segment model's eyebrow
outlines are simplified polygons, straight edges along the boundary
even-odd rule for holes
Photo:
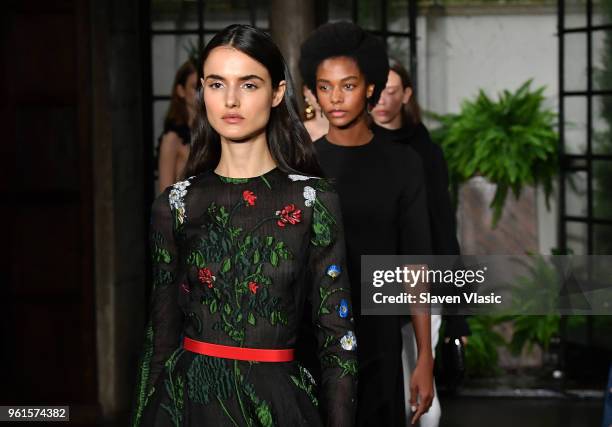
[[[350,80],[354,80],[352,79],[358,80],[358,76],[348,76],[340,80],[343,82]],[[317,79],[317,82],[330,83],[330,81],[325,79]]]
[[[242,76],[238,78],[238,80],[243,81],[252,80],[256,79],[261,81],[264,82],[263,78],[254,74],[249,74],[251,75]],[[205,77],[205,80],[210,80],[208,79],[226,81],[226,79],[222,76],[214,74],[210,74]]]

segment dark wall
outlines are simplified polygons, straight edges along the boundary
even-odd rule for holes
[[[94,406],[97,399],[94,313],[91,150],[89,113],[89,53],[86,2],[66,1],[27,1],[3,3],[0,90],[0,127],[2,134],[0,141],[0,223],[4,230],[0,247],[0,321],[2,348],[0,352],[0,402],[69,402]]]

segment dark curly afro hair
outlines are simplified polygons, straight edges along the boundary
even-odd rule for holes
[[[372,106],[376,105],[382,91],[385,87],[389,71],[388,58],[384,43],[376,37],[364,31],[361,27],[349,22],[337,22],[324,24],[314,31],[302,45],[299,66],[302,77],[304,82],[316,96],[316,72],[320,63],[329,58],[343,56],[349,57],[354,59],[369,84],[374,84],[374,92],[367,102]]]

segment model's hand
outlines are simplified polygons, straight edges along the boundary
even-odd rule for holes
[[[460,338],[462,343],[464,347],[467,346],[468,342],[468,337],[466,336],[461,336]],[[444,340],[445,343],[449,343],[451,338],[450,337],[446,337]]]
[[[412,411],[414,414],[411,420],[411,424],[415,424],[423,414],[428,411],[432,403],[434,395],[433,382],[433,357],[430,355],[424,355],[418,359],[416,367],[412,373],[410,383],[410,403]]]

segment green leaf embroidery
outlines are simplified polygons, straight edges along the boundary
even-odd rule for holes
[[[255,327],[256,324],[256,320],[254,315],[252,314],[254,313],[249,312],[248,315],[247,319],[248,323]]]
[[[231,262],[230,258],[226,258],[223,263],[221,269],[221,273],[226,273],[230,270],[231,266]]]

